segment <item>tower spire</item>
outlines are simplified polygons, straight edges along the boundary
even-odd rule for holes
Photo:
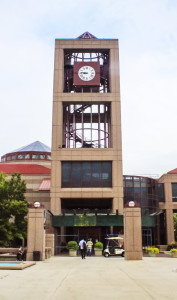
[[[88,32],[86,32],[84,33],[77,38],[86,39],[93,39],[91,38],[97,39],[95,36]]]

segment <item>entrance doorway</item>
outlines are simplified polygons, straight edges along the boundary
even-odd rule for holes
[[[91,238],[93,243],[93,244],[97,241],[101,241],[102,239],[102,228],[100,227],[74,227],[73,230],[73,234],[75,235],[77,233],[79,237],[79,239],[80,241],[83,237],[86,241]]]
[[[106,247],[106,242],[105,238],[109,233],[110,235],[110,227],[77,227],[73,226],[75,227],[65,227],[65,232],[64,234],[60,234],[60,229],[56,227],[55,242],[55,255],[62,254],[62,255],[68,253],[67,249],[66,248],[68,241],[76,241],[79,245],[79,241],[83,238],[87,241],[89,240],[87,239],[92,239],[93,244],[94,244],[98,241],[103,243],[104,247]]]
[[[142,243],[144,247],[147,246],[152,246],[152,229],[142,229]]]

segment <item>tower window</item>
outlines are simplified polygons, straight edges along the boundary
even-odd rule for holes
[[[175,202],[177,202],[177,183],[172,183],[172,200]]]
[[[112,187],[112,162],[108,161],[92,162],[94,161],[88,162],[90,161],[86,162],[62,162],[62,187]]]
[[[64,121],[63,128],[64,132],[63,133],[63,139],[64,139],[63,143],[66,148],[111,148],[110,131],[111,126],[110,107],[110,103],[98,104],[92,104],[88,103],[80,104],[65,104],[64,102],[63,109],[63,123]]]
[[[64,52],[64,92],[71,93],[106,93],[110,92],[109,74],[110,54],[109,49],[71,49],[65,49]],[[80,84],[75,82],[74,77],[75,76],[74,71],[75,65],[78,63],[83,65],[83,66],[87,65],[92,67],[91,64],[95,63],[99,63],[99,84],[92,81],[92,83],[88,85],[88,80],[91,80],[92,78],[85,78],[87,81],[87,83],[82,83]],[[84,80],[85,75],[89,75],[89,73],[82,74],[81,76]]]

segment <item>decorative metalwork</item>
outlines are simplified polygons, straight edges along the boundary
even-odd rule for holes
[[[110,131],[111,125],[110,108],[110,104],[92,104],[88,103],[80,104],[73,104],[64,104],[63,111],[63,122],[64,122],[63,126],[64,130],[63,135],[63,147],[70,148],[110,148],[111,146]]]
[[[80,49],[74,50],[76,49],[66,49],[64,52],[64,92],[73,93],[81,92],[86,93],[90,92],[93,93],[107,93],[110,91],[109,82],[109,50],[107,49],[95,49],[97,50],[89,49],[83,49],[85,50]],[[75,62],[99,62],[100,66],[100,86],[75,86],[73,83],[73,67]]]

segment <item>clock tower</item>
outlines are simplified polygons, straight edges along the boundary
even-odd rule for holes
[[[123,229],[122,219],[123,209],[122,151],[121,132],[120,93],[119,66],[119,51],[117,39],[99,39],[87,32],[75,39],[56,39],[55,44],[55,56],[53,102],[52,153],[51,198],[51,211],[53,215],[53,225],[59,235],[64,236],[79,234],[79,237],[91,237],[96,240],[104,239],[105,233],[121,233]]]

